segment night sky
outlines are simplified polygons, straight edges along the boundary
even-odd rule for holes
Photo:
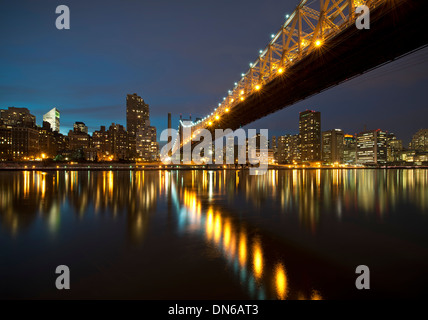
[[[42,115],[55,106],[61,111],[61,132],[66,134],[76,120],[86,122],[91,133],[102,125],[108,126],[113,122],[125,125],[126,93],[137,93],[150,105],[151,123],[160,131],[167,127],[167,112],[173,113],[173,127],[177,126],[180,112],[185,117],[203,116],[214,108],[240,78],[240,74],[247,71],[249,63],[255,60],[259,51],[269,42],[271,33],[275,33],[284,22],[286,13],[291,14],[299,0],[196,0],[168,1],[164,0],[78,1],[2,1],[0,3],[0,108],[27,107],[36,117],[38,125],[42,123]],[[365,129],[381,129],[396,133],[406,144],[419,128],[428,128],[428,48],[350,81],[251,124],[251,128],[268,128],[270,136],[298,132],[298,113],[306,109],[322,111],[322,131],[340,127],[347,133],[356,133]],[[57,30],[55,8],[62,4],[68,5],[71,13],[71,30]]]

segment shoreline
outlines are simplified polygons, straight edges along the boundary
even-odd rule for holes
[[[241,167],[236,167],[233,165],[217,165],[213,164],[207,165],[177,165],[175,164],[167,165],[160,163],[149,163],[145,164],[139,163],[111,163],[87,164],[81,163],[53,165],[40,163],[36,164],[32,163],[24,163],[4,164],[0,163],[0,171],[137,171],[172,170],[248,170],[251,168],[247,166]],[[383,169],[428,169],[428,166],[403,166],[368,166],[364,167],[358,166],[313,166],[273,165],[269,165],[267,170],[309,170],[354,169]],[[252,167],[256,169],[258,167]]]

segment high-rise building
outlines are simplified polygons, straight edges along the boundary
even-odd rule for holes
[[[60,113],[58,109],[56,108],[54,108],[50,110],[50,111],[43,115],[43,121],[49,123],[52,130],[53,131],[59,132],[60,130]]]
[[[39,134],[37,129],[26,127],[20,126],[16,126],[9,128],[5,126],[0,126],[0,160],[16,160],[14,161],[23,160],[28,160],[36,158],[39,156]]]
[[[388,133],[387,136],[387,162],[396,162],[401,160],[401,157],[400,157],[402,149],[403,149],[402,144],[402,140],[397,139],[396,135],[393,133]]]
[[[74,125],[74,132],[80,133],[84,133],[88,134],[88,127],[84,124],[86,123],[80,122],[75,122]]]
[[[288,161],[290,157],[290,138],[289,140],[290,135],[286,135],[282,136],[279,136],[277,140],[276,157],[277,162],[280,164],[288,163]]]
[[[421,152],[427,152],[428,150],[428,129],[421,129],[415,133],[412,138],[412,140],[410,144],[410,149]]]
[[[0,110],[0,123],[7,127],[19,127],[36,128],[36,117],[30,113],[30,111],[26,108],[22,108],[10,107],[6,110],[4,109]]]
[[[0,161],[9,161],[13,160],[12,145],[12,130],[9,128],[4,127],[6,126],[0,126]]]
[[[93,132],[92,139],[92,144],[96,151],[97,155],[97,159],[98,161],[109,160],[113,160],[112,149],[109,133],[110,132],[106,130],[105,126],[101,126],[99,131],[95,131]]]
[[[342,129],[333,129],[335,130],[330,130],[322,133],[322,158],[323,162],[330,163],[343,163],[344,151],[344,135]]]
[[[272,136],[270,144],[270,147],[273,151],[273,155],[275,162],[278,162],[277,145],[277,140],[276,136]]]
[[[135,136],[138,130],[142,127],[146,126],[146,124],[149,120],[149,105],[145,103],[143,99],[135,93],[133,94],[128,94],[126,100],[127,98],[126,105],[126,112],[127,130],[129,134]]]
[[[321,158],[321,117],[320,112],[309,110],[303,111],[305,112],[300,112],[299,119],[299,132],[301,140],[301,161],[319,161]]]
[[[45,155],[45,157],[49,158],[53,158],[57,155],[58,149],[54,133],[51,128],[51,126],[49,122],[43,121],[43,126],[38,128],[39,134],[39,148],[41,153]]]
[[[356,162],[356,140],[355,136],[347,134],[345,134],[344,137],[344,148],[343,152],[344,154],[343,158],[343,162],[347,164],[355,164]]]
[[[39,155],[39,131],[33,128],[23,127],[11,127],[12,135],[12,152],[13,160],[21,160],[27,158],[37,158]]]
[[[111,144],[111,151],[114,156],[115,160],[125,160],[129,159],[128,137],[128,133],[122,125],[113,123],[109,128],[109,137]]]
[[[140,127],[137,132],[136,141],[136,150],[138,159],[141,159],[141,161],[158,161],[158,144],[156,140],[156,129],[154,126],[146,125],[147,126]],[[149,120],[145,123],[149,124]]]
[[[379,129],[375,130],[362,132],[357,135],[357,151],[356,149],[357,163],[360,164],[382,164],[387,162],[387,133]]]
[[[300,137],[297,133],[296,135],[286,135],[277,137],[277,142],[276,161],[282,164],[291,163],[294,161],[300,161]]]

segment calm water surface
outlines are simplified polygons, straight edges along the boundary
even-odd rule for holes
[[[158,171],[0,172],[0,298],[39,298],[198,299],[378,299],[426,297],[428,261],[428,170],[333,170],[273,170],[262,176],[251,176],[245,171]],[[58,291],[55,287],[55,267],[64,264],[71,269],[71,290]],[[360,291],[355,288],[355,267],[363,264],[370,267],[371,289]]]

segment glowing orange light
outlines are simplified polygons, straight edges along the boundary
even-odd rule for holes
[[[275,270],[275,285],[277,293],[277,295],[280,300],[284,300],[287,296],[288,286],[287,276],[284,268],[282,264],[278,264]]]

